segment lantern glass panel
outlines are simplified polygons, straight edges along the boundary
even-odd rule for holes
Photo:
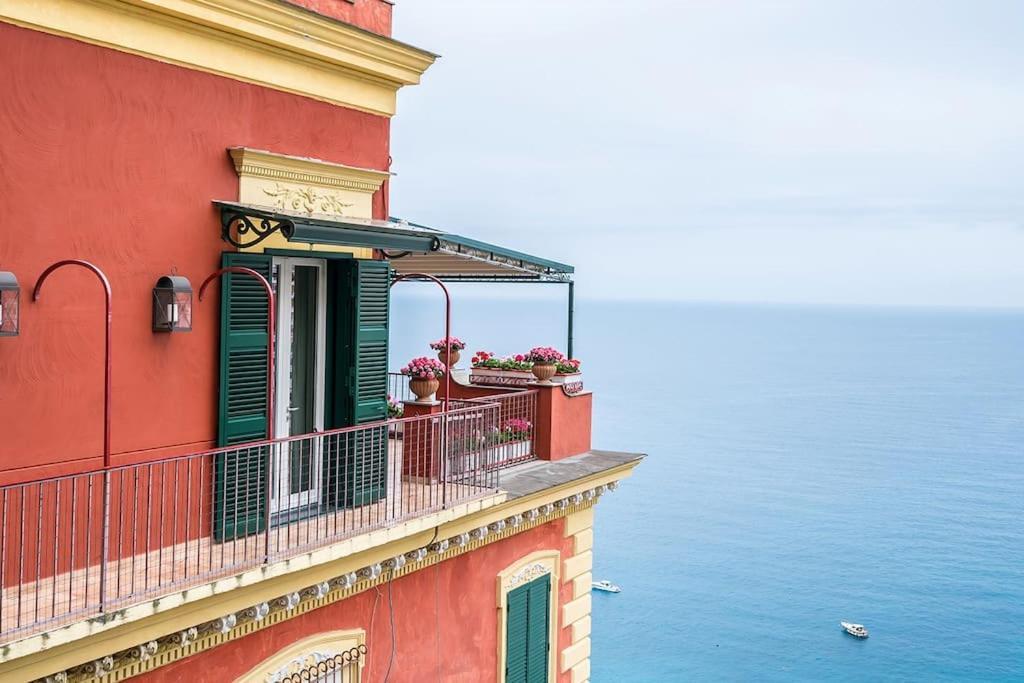
[[[14,336],[18,335],[19,329],[19,305],[20,291],[16,288],[11,289],[0,289],[0,336]]]
[[[190,331],[192,327],[192,292],[174,291],[174,300],[176,308],[174,321],[175,331]]]
[[[191,330],[192,322],[192,290],[186,279],[179,277],[164,277],[153,290],[153,330],[160,332],[186,332]]]

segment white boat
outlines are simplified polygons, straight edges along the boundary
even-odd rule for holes
[[[867,638],[869,634],[867,630],[863,625],[843,621],[839,623],[843,629],[850,635],[860,638]]]
[[[598,581],[592,582],[592,589],[608,592],[617,593],[621,592],[621,588],[607,580]]]

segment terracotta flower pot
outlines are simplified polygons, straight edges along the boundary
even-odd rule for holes
[[[532,372],[540,384],[547,385],[551,384],[551,379],[555,374],[557,369],[555,363],[543,364],[535,363],[532,367]]]
[[[433,400],[433,397],[439,387],[439,380],[435,378],[425,379],[421,379],[411,378],[409,382],[410,389],[416,396],[418,401],[424,401]]]
[[[450,358],[444,349],[440,350],[437,354],[440,361],[450,368],[454,367],[458,362],[460,358],[460,353],[458,349],[452,347]]]

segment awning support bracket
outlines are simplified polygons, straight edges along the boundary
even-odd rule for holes
[[[291,237],[294,231],[294,223],[286,219],[272,220],[267,217],[254,217],[241,212],[225,210],[221,212],[222,238],[236,248],[243,249],[257,245],[279,230],[286,239]],[[251,235],[250,239],[245,239]]]

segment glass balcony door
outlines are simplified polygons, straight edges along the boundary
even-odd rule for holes
[[[298,258],[274,258],[277,274],[278,320],[278,340],[276,404],[276,434],[295,436],[322,431],[324,427],[324,399],[326,324],[326,268],[323,260]],[[323,451],[320,439],[303,439],[280,448],[275,458],[272,486],[272,512],[283,513],[315,505],[319,502]]]

